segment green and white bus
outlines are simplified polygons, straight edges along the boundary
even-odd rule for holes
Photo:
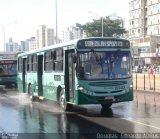
[[[77,105],[86,104],[101,104],[103,108],[108,108],[114,103],[129,101],[133,101],[133,85],[131,67],[131,50],[129,41],[125,39],[116,38],[108,37],[104,38],[98,37],[93,37],[95,38],[90,38],[74,40],[64,43],[62,43],[50,46],[19,54],[17,58],[18,58],[18,77],[17,79],[19,92],[27,93],[31,96],[32,100],[36,97],[43,99],[57,101],[64,110],[69,110],[73,104]]]

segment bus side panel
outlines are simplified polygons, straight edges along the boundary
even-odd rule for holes
[[[43,80],[43,93],[44,91],[43,95],[45,98],[50,100],[57,101],[57,94],[58,86],[61,86],[61,88],[64,84],[64,77],[63,73],[59,74],[58,73],[54,74],[56,73],[53,74],[53,72],[49,73],[44,73]]]
[[[56,90],[54,82],[54,77],[53,73],[45,73],[44,71],[43,76],[43,95],[46,99],[55,100],[56,100]]]

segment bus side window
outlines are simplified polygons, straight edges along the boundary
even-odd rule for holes
[[[54,58],[54,66],[55,64],[54,68],[55,66],[54,70],[57,71],[63,71],[63,50],[64,49],[60,48],[55,50],[55,55],[54,53],[55,57],[54,55],[55,60]]]
[[[44,64],[44,70],[47,71],[53,71],[53,62],[52,55],[52,51],[47,51],[46,53],[45,51]]]
[[[18,58],[18,72],[22,72],[22,58]]]
[[[33,71],[37,71],[37,55],[33,55]]]
[[[27,58],[27,71],[30,71],[30,65],[31,67],[30,62],[30,58],[31,60],[30,56],[30,54]]]

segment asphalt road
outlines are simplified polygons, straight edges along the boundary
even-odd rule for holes
[[[0,138],[8,138],[21,139],[25,138],[27,139],[32,138],[36,139],[41,138],[45,138],[73,139],[80,138],[84,139],[103,138],[149,138],[147,139],[154,138],[160,139],[160,96],[158,93],[140,92],[134,92],[134,102],[128,102],[115,104],[107,111],[101,110],[101,105],[85,105],[78,107],[74,107],[73,112],[63,112],[59,107],[59,106],[53,103],[39,102],[31,102],[25,94],[20,95],[16,90],[6,90],[5,92],[1,90],[0,97],[0,131],[1,135]]]

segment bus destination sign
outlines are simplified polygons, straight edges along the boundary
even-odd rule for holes
[[[80,41],[78,44],[79,49],[80,48],[95,47],[129,47],[129,42],[128,41],[120,40],[82,40],[84,41]]]
[[[17,62],[14,60],[0,60],[0,64],[13,64]]]
[[[97,46],[104,47],[113,47],[118,46],[122,47],[123,45],[123,41],[85,41],[85,46],[88,47],[92,46],[95,47],[99,47]]]

